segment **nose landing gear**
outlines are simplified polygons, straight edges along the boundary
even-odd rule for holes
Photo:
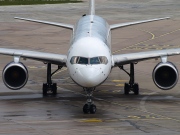
[[[95,88],[84,88],[84,90],[86,93],[87,97],[87,101],[83,108],[83,112],[86,114],[90,113],[91,114],[95,114],[96,112],[96,107],[93,103],[92,98],[93,90],[94,92]]]

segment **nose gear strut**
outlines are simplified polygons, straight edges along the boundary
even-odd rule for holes
[[[96,106],[92,103],[94,103],[92,99],[93,91],[96,89],[94,88],[83,88],[86,93],[87,97],[87,99],[86,103],[83,108],[83,112],[86,114],[91,113],[91,114],[95,114],[96,112]]]
[[[128,95],[130,91],[133,91],[135,95],[139,95],[139,87],[138,83],[135,83],[134,67],[134,63],[130,63],[130,73],[129,73],[125,70],[123,66],[119,66],[119,68],[129,75],[130,78],[129,83],[125,83],[124,88],[124,94],[127,95]]]

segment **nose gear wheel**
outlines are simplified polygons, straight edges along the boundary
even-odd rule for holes
[[[83,110],[84,114],[90,114],[88,113],[92,114],[95,114],[97,109],[96,108],[96,107],[93,103],[92,97],[93,91],[96,89],[94,88],[84,88],[85,93],[86,91],[87,99],[85,106],[84,104]]]

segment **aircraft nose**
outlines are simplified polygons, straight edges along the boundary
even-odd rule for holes
[[[101,71],[95,68],[83,68],[79,70],[79,77],[78,81],[79,79],[79,84],[84,87],[94,87],[100,84],[101,82],[102,84],[102,75]]]

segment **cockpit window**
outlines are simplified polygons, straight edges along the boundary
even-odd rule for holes
[[[73,64],[88,64],[89,62],[88,63],[88,58],[75,56],[71,58],[70,63]]]
[[[95,58],[90,58],[90,64],[100,64],[100,62],[99,57],[93,57]]]
[[[99,59],[102,65],[103,64],[107,64],[108,62],[108,61],[107,57],[103,56],[99,57]]]
[[[77,64],[79,60],[79,59],[80,58],[75,56],[71,58],[70,63],[73,64]]]
[[[80,57],[79,58],[78,64],[88,64],[88,58]]]
[[[90,58],[81,57],[77,56],[75,56],[71,58],[70,63],[73,64],[82,64],[87,65],[88,64],[92,65],[99,64],[105,64],[105,66],[108,62],[108,61],[107,57],[103,56],[94,57]]]

